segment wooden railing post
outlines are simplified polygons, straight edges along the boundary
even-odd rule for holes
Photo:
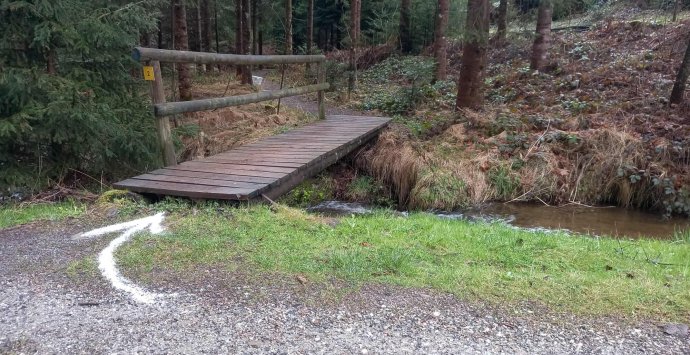
[[[169,118],[165,116],[156,116],[156,125],[163,155],[163,159],[165,166],[172,166],[177,165],[177,162],[171,132],[171,128]],[[153,66],[154,76],[154,80],[151,81],[151,96],[154,105],[161,104],[166,102],[160,61],[154,60],[149,62],[149,65]]]
[[[325,102],[324,97],[325,93],[324,90],[319,90],[317,95],[318,99],[318,105],[319,119],[323,120],[326,118],[325,109]],[[317,73],[317,79],[319,85],[325,82],[325,61],[318,62]]]

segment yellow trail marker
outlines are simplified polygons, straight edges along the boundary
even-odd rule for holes
[[[143,68],[143,72],[144,80],[149,81],[153,81],[155,80],[154,71],[154,67],[152,66],[144,66]]]

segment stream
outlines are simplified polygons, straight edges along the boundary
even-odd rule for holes
[[[441,218],[474,221],[497,222],[503,222],[516,227],[535,230],[562,230],[579,234],[627,239],[649,238],[660,239],[673,239],[678,231],[690,231],[690,219],[681,217],[668,219],[664,219],[661,215],[645,212],[614,207],[589,207],[577,205],[569,205],[557,207],[530,203],[490,203],[480,207],[454,212],[430,212]],[[308,212],[332,216],[341,216],[372,213],[375,207],[355,203],[336,201],[326,201],[308,208]]]

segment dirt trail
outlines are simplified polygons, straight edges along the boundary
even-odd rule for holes
[[[284,98],[281,100],[281,104],[286,106],[316,115],[318,114],[318,105],[316,101],[310,100],[307,96],[301,95],[303,96],[296,96]],[[333,105],[329,105],[326,102],[326,115],[342,115],[365,116],[378,116],[373,114],[342,107],[336,107]],[[278,90],[280,87],[280,83],[269,80],[268,77],[269,71],[260,71],[255,73],[255,75],[263,77],[264,79],[262,86],[262,90]]]
[[[481,304],[469,304],[449,295],[423,290],[369,285],[358,291],[324,303],[322,293],[335,285],[304,284],[284,276],[258,276],[220,270],[200,270],[193,275],[156,277],[151,280],[134,280],[154,292],[178,294],[152,306],[135,303],[125,295],[112,289],[97,272],[73,275],[67,272],[72,261],[95,260],[97,254],[114,236],[91,240],[73,240],[70,236],[117,221],[97,219],[91,223],[87,217],[62,223],[44,223],[0,230],[0,353],[99,353],[103,352],[184,353],[335,353],[569,353],[690,354],[690,338],[665,335],[655,323],[629,324],[612,319],[596,320],[553,314],[528,305],[503,312]]]

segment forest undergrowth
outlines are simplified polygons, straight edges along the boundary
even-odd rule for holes
[[[433,83],[433,59],[426,57],[392,57],[361,73],[358,88],[346,105],[395,117],[396,123],[369,148],[358,153],[356,161],[358,167],[390,186],[400,205],[415,209],[454,209],[488,201],[538,201],[545,204],[565,204],[610,205],[660,211],[666,214],[690,215],[690,106],[669,106],[668,97],[690,27],[690,20],[671,23],[631,19],[627,13],[612,16],[584,31],[554,31],[548,69],[541,73],[529,70],[529,52],[532,39],[529,34],[512,33],[508,45],[491,48],[485,79],[486,103],[482,111],[454,111],[456,89],[454,80]],[[459,43],[449,45],[450,75],[456,76],[460,66]]]
[[[283,106],[278,113],[277,102],[263,102],[235,107],[231,107],[191,113],[180,117],[178,121],[174,122],[179,160],[184,161],[202,158],[223,152],[240,145],[253,142],[263,137],[274,135],[285,131],[292,127],[303,125],[316,119],[313,115]],[[232,74],[221,72],[213,72],[199,76],[192,88],[193,99],[202,99],[249,94],[255,92],[258,88],[247,85],[242,85],[237,82]]]

